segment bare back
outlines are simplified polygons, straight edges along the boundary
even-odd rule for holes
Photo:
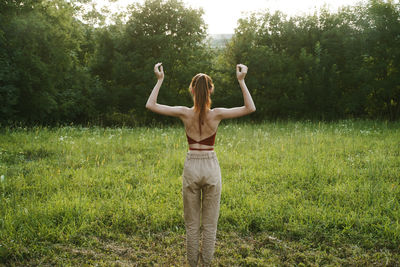
[[[170,106],[157,103],[158,92],[164,79],[164,75],[162,63],[157,63],[154,67],[154,71],[158,79],[157,83],[153,89],[146,104],[146,107],[154,112],[169,116],[179,117],[184,123],[186,134],[196,142],[194,143],[190,142],[189,148],[200,150],[210,150],[214,147],[207,144],[207,138],[210,137],[216,133],[219,123],[223,119],[235,118],[249,114],[256,110],[254,103],[244,80],[247,73],[247,66],[240,64],[236,65],[236,73],[240,87],[242,91],[244,100],[244,106],[229,108],[215,108],[207,110],[205,114],[204,121],[201,127],[201,134],[200,136],[199,119],[199,114],[194,111],[194,107],[190,108],[183,106]],[[206,144],[199,144],[198,142],[203,140],[206,139]],[[210,93],[215,89],[212,85]]]
[[[217,115],[214,109],[206,111],[204,120],[204,124],[201,125],[201,134],[200,136],[199,121],[199,113],[195,112],[193,107],[185,109],[184,116],[180,117],[184,124],[186,133],[189,137],[197,141],[204,139],[213,135],[217,130],[219,124],[221,120]],[[190,147],[193,148],[210,148],[214,146],[210,146],[201,144],[191,144]]]

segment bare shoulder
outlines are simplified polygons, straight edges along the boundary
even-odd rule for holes
[[[223,115],[225,108],[223,108],[217,107],[219,108],[214,108],[210,110],[213,119],[220,120],[223,116]]]
[[[220,114],[223,110],[224,109],[226,108],[217,107],[210,110],[211,111],[215,114],[214,115]]]
[[[180,116],[184,117],[189,115],[192,110],[191,108],[184,106],[175,106],[176,109],[179,110]]]
[[[174,106],[179,109],[183,112],[187,112],[191,110],[191,108],[184,106]]]
[[[190,120],[194,118],[193,117],[194,112],[193,108],[192,108],[185,106],[175,106],[179,111],[179,117],[184,121]]]
[[[214,108],[211,110],[214,116],[220,116],[225,113],[228,109],[229,108],[217,107],[215,108]]]

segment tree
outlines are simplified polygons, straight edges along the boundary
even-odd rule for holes
[[[225,75],[227,69],[232,68],[238,61],[248,64],[251,72],[248,83],[257,106],[257,117],[262,118],[288,118],[336,119],[350,116],[355,117],[369,116],[375,118],[397,119],[400,113],[399,68],[400,27],[399,4],[377,0],[373,0],[368,3],[340,9],[337,13],[332,13],[323,8],[312,15],[288,18],[281,12],[260,12],[241,19],[233,37],[225,50],[221,52],[216,69],[227,87],[234,85],[234,79]],[[239,99],[229,94],[224,96],[224,102],[235,103]]]
[[[192,76],[199,72],[207,72],[211,60],[207,55],[204,40],[206,36],[206,26],[202,18],[203,11],[185,7],[182,2],[174,0],[169,1],[153,0],[130,6],[128,13],[129,17],[126,25],[117,23],[99,31],[97,37],[98,44],[96,48],[95,57],[91,66],[92,73],[100,78],[106,91],[105,95],[108,108],[106,112],[123,113],[131,111],[131,115],[136,116],[137,121],[149,121],[160,117],[145,110],[144,105],[155,82],[153,68],[155,63],[162,62],[166,73],[166,78],[159,96],[159,101],[174,105],[185,103],[189,103],[188,93],[187,89]]]
[[[83,34],[83,25],[73,17],[75,11],[72,5],[64,1],[58,0],[54,1],[9,1],[5,13],[1,13],[1,20],[8,23],[2,23],[0,29],[2,41],[0,56],[4,63],[0,68],[0,93],[2,97],[6,96],[6,108],[2,110],[2,120],[6,121],[10,119],[22,121],[26,123],[51,123],[67,121],[75,121],[87,117],[92,106],[88,91],[90,76],[83,65],[80,45],[84,43]]]

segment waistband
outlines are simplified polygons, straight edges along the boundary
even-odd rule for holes
[[[195,158],[198,159],[217,158],[216,152],[214,150],[210,151],[205,151],[189,150],[187,153],[187,159]]]
[[[189,147],[189,150],[193,150],[204,151],[210,151],[215,149],[213,148],[204,148],[206,149],[198,148],[193,148]]]

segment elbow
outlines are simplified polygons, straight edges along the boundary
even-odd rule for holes
[[[250,107],[248,110],[249,114],[255,112],[256,111],[256,107],[254,106]]]
[[[157,104],[151,103],[146,103],[146,107],[145,105],[146,109],[147,109],[151,111],[155,112],[156,108],[157,108]]]

